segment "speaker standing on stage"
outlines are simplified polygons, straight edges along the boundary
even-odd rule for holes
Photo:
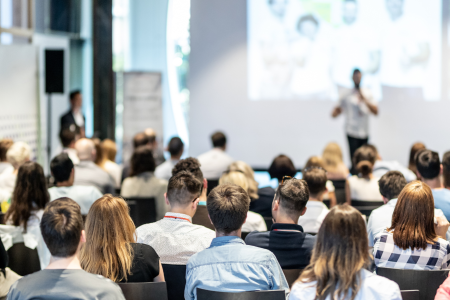
[[[77,90],[70,93],[70,103],[71,107],[69,111],[61,117],[61,129],[70,128],[71,131],[75,131],[75,127],[71,126],[73,125],[80,128],[81,136],[84,137],[85,119],[81,111],[82,107],[82,96],[81,91]]]
[[[334,118],[338,116],[343,112],[344,112],[346,118],[345,127],[348,140],[351,159],[356,150],[361,146],[368,143],[369,135],[369,115],[371,114],[378,115],[378,108],[369,90],[365,88],[360,88],[360,85],[362,74],[358,68],[353,71],[353,79],[355,87],[339,100],[339,105],[333,110],[332,117]],[[354,169],[352,166],[352,173],[355,174]]]

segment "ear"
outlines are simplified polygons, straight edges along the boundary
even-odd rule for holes
[[[443,173],[443,166],[441,163],[440,168],[440,173],[438,174],[442,175]]]
[[[71,176],[74,176],[75,172],[75,168],[72,168],[71,173],[70,177]]]
[[[306,213],[307,209],[307,207],[305,207],[302,212],[301,215],[302,216]]]
[[[382,197],[384,204],[387,204],[389,201],[389,199],[383,196]]]
[[[167,193],[164,193],[164,196],[166,205],[170,206],[170,203],[167,196]]]
[[[206,178],[204,178],[203,181],[203,189],[206,190],[207,190],[208,186],[208,183]]]
[[[422,177],[418,171],[416,169],[416,175],[418,180],[422,180]]]
[[[86,235],[85,230],[82,230],[80,239],[80,243],[85,243],[86,241]]]
[[[192,205],[192,208],[194,211],[197,210],[198,205],[200,201],[200,198],[198,198],[194,201],[193,201],[191,205]]]
[[[279,205],[279,200],[275,200],[274,198],[272,205],[272,211],[278,211],[280,209],[279,207],[280,203]]]

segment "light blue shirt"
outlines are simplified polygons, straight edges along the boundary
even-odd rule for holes
[[[226,292],[238,292],[262,290],[285,290],[287,296],[289,292],[289,287],[282,270],[274,254],[268,250],[246,245],[242,239],[235,236],[226,236],[213,239],[210,247],[192,256],[189,260],[187,265],[186,276],[185,299],[192,300],[197,299],[196,290],[198,288],[215,291]]]
[[[446,189],[447,188],[443,188],[441,189],[432,189],[432,192],[434,200],[435,208],[441,209],[448,221],[450,218],[450,190]]]

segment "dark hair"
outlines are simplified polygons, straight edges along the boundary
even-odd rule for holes
[[[73,90],[71,93],[70,91],[69,98],[71,102],[75,97],[76,95],[81,94],[81,91],[79,90]]]
[[[13,144],[14,143],[12,139],[2,139],[0,142],[0,161],[7,161],[6,154],[8,150]]]
[[[307,14],[303,16],[298,20],[297,26],[297,30],[300,30],[300,27],[303,22],[309,21],[313,23],[318,27],[319,25],[319,23],[317,19],[311,14]]]
[[[280,182],[281,182],[283,177],[285,176],[289,176],[294,177],[297,172],[297,171],[292,161],[288,156],[282,154],[275,157],[270,166],[268,172],[271,178],[276,178]]]
[[[426,149],[425,145],[423,143],[419,142],[416,143],[412,145],[410,152],[409,163],[409,164],[408,168],[415,173],[417,172],[416,164],[415,159],[416,154],[421,150]]]
[[[226,137],[224,133],[217,131],[219,132],[215,132],[211,137],[211,140],[214,148],[219,147],[223,147],[225,146],[227,141]]]
[[[423,149],[418,152],[415,157],[416,167],[419,174],[425,179],[433,179],[439,176],[441,163],[439,157],[438,153],[427,149]]]
[[[44,212],[40,225],[41,232],[44,240],[52,256],[57,257],[68,257],[72,256],[76,253],[80,240],[83,227],[83,222],[80,210],[80,206],[74,200],[67,198],[60,198],[50,202]]]
[[[180,138],[178,137],[173,137],[170,141],[168,145],[168,150],[171,155],[171,156],[180,155],[184,148],[184,144]]]
[[[355,75],[357,73],[361,73],[360,69],[356,68],[353,70],[353,75]],[[356,2],[353,0],[352,0],[352,2]],[[349,1],[351,0],[347,0],[347,2]]]
[[[149,146],[139,146],[134,152],[131,158],[130,177],[138,175],[145,172],[151,172],[155,171],[156,166],[152,151]]]
[[[174,167],[172,170],[172,176],[174,176],[178,173],[182,171],[188,171],[194,175],[199,181],[203,182],[204,177],[202,172],[200,168],[201,166],[200,161],[199,163],[198,159],[192,157],[188,157],[188,158],[180,160]]]
[[[389,200],[397,198],[403,189],[407,184],[407,182],[404,176],[401,172],[397,171],[389,171],[381,177],[378,183],[380,192],[381,195]]]
[[[71,128],[63,128],[65,129],[61,129],[59,136],[62,144],[64,148],[66,148],[73,142],[75,142],[76,136],[76,132],[71,130],[69,129]]]
[[[307,186],[311,195],[316,195],[326,190],[327,175],[325,170],[315,167],[317,168],[313,168],[306,170],[303,174],[303,179],[307,184]]]
[[[373,167],[377,158],[377,152],[375,147],[371,145],[364,145],[362,146],[356,150],[353,156],[353,164],[358,172],[365,176],[370,175],[368,174],[372,173]]]
[[[444,185],[446,188],[450,188],[450,151],[449,151],[444,154],[442,162],[443,168],[443,173]]]
[[[302,180],[293,178],[280,185],[276,191],[275,198],[280,200],[280,205],[285,209],[287,213],[297,218],[305,207],[309,199],[310,193],[308,189],[308,186],[305,180]]]
[[[203,183],[199,180],[191,173],[187,171],[180,171],[169,179],[167,191],[167,197],[171,205],[176,204],[183,206],[185,206],[193,202],[193,200],[200,196],[202,189]]]
[[[27,223],[31,215],[33,210],[44,209],[50,199],[43,169],[38,163],[28,161],[19,167],[15,186],[12,197],[11,205],[5,216],[5,220],[8,220],[13,226],[23,226],[26,233],[27,228]]]
[[[147,135],[143,132],[139,132],[141,133],[137,133],[133,138],[133,145],[134,149],[136,149],[141,146],[144,146],[149,144],[149,139]]]
[[[62,153],[53,158],[50,164],[50,169],[56,183],[63,182],[69,180],[71,173],[74,168],[74,165],[72,161],[69,157],[67,153]]]
[[[227,233],[240,229],[246,220],[250,204],[250,198],[245,190],[240,186],[233,184],[223,184],[214,188],[209,194],[207,200],[207,210],[213,224],[217,231]]]

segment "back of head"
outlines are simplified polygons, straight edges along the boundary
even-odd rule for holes
[[[72,161],[69,157],[67,153],[61,153],[52,159],[50,166],[51,172],[54,178],[56,183],[64,182],[70,179],[70,176],[72,171],[74,167],[74,165]]]
[[[225,147],[227,142],[227,140],[225,134],[219,131],[212,134],[211,139],[212,143],[214,148],[221,147]]]
[[[249,185],[247,177],[245,176],[243,172],[239,171],[227,171],[220,177],[219,181],[219,184],[233,184],[237,185],[241,187],[248,193]]]
[[[280,182],[281,182],[283,177],[285,176],[289,176],[294,177],[297,172],[297,171],[292,161],[288,156],[281,154],[276,157],[272,162],[269,168],[268,172],[271,178],[276,178]]]
[[[145,172],[154,172],[156,167],[155,162],[151,148],[148,146],[139,146],[134,152],[131,158],[131,163],[130,176],[135,176]]]
[[[443,175],[444,185],[446,188],[450,188],[450,151],[449,151],[444,154],[442,162],[443,168]]]
[[[146,128],[144,132],[147,137],[149,145],[150,144],[151,144],[155,143],[157,135],[155,130],[151,128]]]
[[[83,160],[88,161],[94,161],[96,154],[96,150],[94,141],[91,140],[86,138],[80,138],[75,144],[75,148],[77,152],[79,159],[83,161]]]
[[[173,137],[169,142],[168,146],[168,150],[172,157],[173,156],[181,156],[184,149],[184,144],[180,138],[178,137]]]
[[[304,167],[304,169],[308,169],[310,168],[317,167],[325,169],[325,165],[323,160],[321,157],[317,156],[313,156],[309,158]]]
[[[311,197],[315,197],[326,190],[327,176],[327,174],[325,170],[319,167],[313,167],[311,168],[305,169],[303,172],[303,180],[306,181],[309,191]]]
[[[440,173],[440,168],[441,164],[438,153],[427,149],[419,151],[415,156],[415,160],[417,171],[423,179],[433,179],[438,177]]]
[[[284,212],[290,215],[292,219],[298,219],[306,205],[309,199],[310,193],[306,181],[293,178],[284,182],[284,183],[279,185],[275,195],[275,199],[279,199],[281,207],[282,207]]]
[[[310,263],[300,276],[299,281],[304,282],[308,282],[317,281],[317,299],[323,300],[334,295],[339,299],[347,298],[354,299],[360,288],[360,273],[361,269],[369,265],[369,257],[368,240],[365,223],[360,212],[351,206],[347,205],[338,205],[333,207],[325,218],[319,230],[315,247],[313,251]]]
[[[207,207],[208,213],[213,224],[217,231],[223,233],[228,234],[241,228],[246,219],[250,204],[250,198],[245,190],[240,186],[233,184],[221,184],[213,189],[208,196],[207,201]]]
[[[180,171],[171,177],[168,184],[167,193],[167,197],[172,207],[176,206],[183,207],[189,206],[190,204],[200,196],[202,189],[203,183],[199,180],[191,173],[187,171]]]
[[[69,97],[70,101],[73,101],[77,95],[81,94],[81,91],[79,90],[74,90],[70,92]]]
[[[68,198],[60,198],[49,203],[44,212],[40,225],[41,232],[44,240],[52,256],[64,258],[75,255],[79,246],[83,228],[83,222],[80,210],[80,206],[74,201]]]
[[[94,202],[90,209],[86,219],[86,242],[83,248],[80,256],[82,268],[88,272],[98,274],[117,282],[127,278],[131,269],[133,257],[132,249],[130,243],[135,243],[135,226],[128,212],[129,210],[127,203],[121,198],[107,194]]]
[[[372,173],[373,169],[373,167],[377,158],[377,154],[376,149],[374,146],[368,145],[363,145],[355,151],[353,158],[353,163],[356,168],[357,171],[363,176],[367,176]]]
[[[389,200],[397,198],[405,186],[406,186],[407,182],[404,176],[401,172],[397,171],[389,171],[381,177],[378,183],[379,185],[380,194],[384,197]]]
[[[192,157],[188,157],[188,158],[180,160],[174,167],[172,170],[172,176],[173,176],[182,171],[187,171],[193,174],[199,181],[203,182],[204,177],[202,172],[200,168],[201,166],[200,161],[199,163],[198,159]]]
[[[59,136],[62,144],[64,148],[70,147],[69,146],[73,143],[75,143],[76,139],[76,134],[75,130],[73,131],[69,128],[63,128],[65,129],[61,129]]]
[[[7,155],[6,157],[7,152],[14,143],[12,139],[4,139],[0,140],[0,162],[4,162],[7,161]]]
[[[117,148],[116,144],[113,140],[109,139],[104,139],[101,144],[101,148],[103,153],[103,155],[106,159],[111,161],[115,161],[117,152]]]
[[[18,141],[20,142],[15,142],[9,149],[6,154],[7,161],[11,164],[12,164],[15,169],[18,169],[21,165],[30,160],[31,153],[31,149],[27,143]]]
[[[409,169],[415,173],[417,170],[415,161],[415,157],[417,153],[421,150],[426,149],[425,145],[423,143],[419,142],[416,143],[412,145],[414,146],[411,147],[409,159]]]
[[[252,168],[246,163],[242,161],[234,161],[228,168],[228,170],[233,171],[242,171],[247,178],[248,182],[248,193],[251,199],[257,199],[259,198],[258,191],[258,183],[254,178],[254,172]]]
[[[328,171],[331,171],[335,169],[339,166],[339,164],[343,163],[343,157],[341,147],[336,143],[333,142],[328,144],[327,145],[323,151],[322,156],[323,162],[325,166]]]
[[[105,160],[105,156],[103,150],[101,146],[101,140],[98,138],[92,138],[93,143],[94,141],[95,149],[95,153],[96,153],[94,162],[101,167],[103,167]]]
[[[133,139],[133,145],[134,149],[136,149],[141,146],[144,146],[149,144],[149,140],[147,135],[143,132],[140,132],[135,135]]]

